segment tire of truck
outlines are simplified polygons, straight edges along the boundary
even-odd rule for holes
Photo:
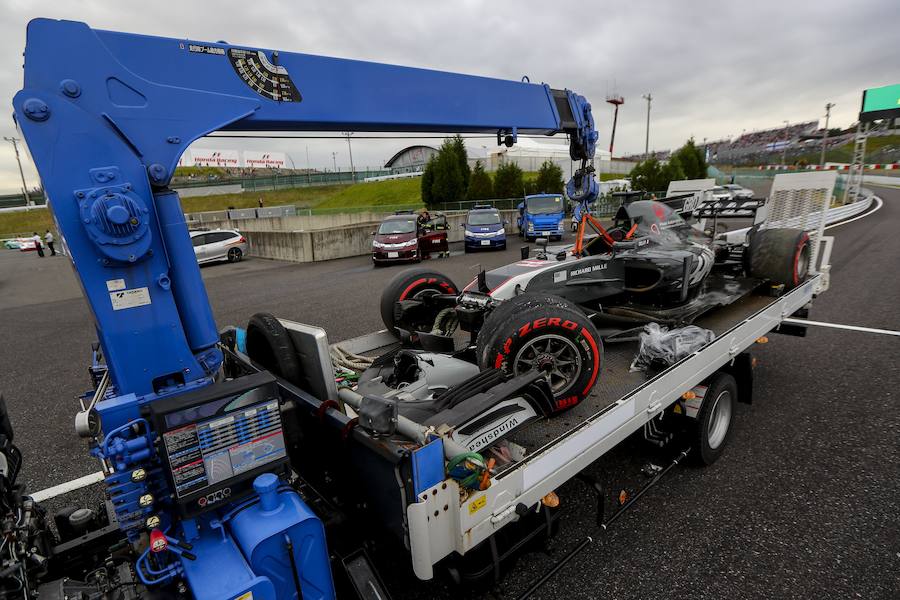
[[[750,237],[749,244],[745,251],[750,254],[744,264],[749,266],[749,274],[753,277],[767,280],[777,284],[783,284],[787,290],[793,289],[803,282],[808,274],[811,249],[809,236],[804,230],[784,228],[755,230]]]
[[[246,351],[251,360],[277,376],[295,384],[302,380],[302,371],[296,351],[287,331],[277,318],[268,313],[257,313],[250,318],[246,333]]]
[[[391,280],[383,291],[380,302],[380,310],[383,322],[387,329],[396,335],[398,334],[398,325],[395,321],[394,314],[394,307],[397,301],[417,299],[429,294],[459,294],[459,289],[453,281],[444,275],[423,267],[404,270]],[[430,322],[426,323],[427,318],[418,323],[405,324],[414,327],[426,327],[430,331],[438,311],[434,311],[434,315],[429,315]]]
[[[571,303],[560,297],[548,294],[522,294],[501,304],[488,315],[476,341],[476,355],[480,369],[499,368],[512,375],[518,375],[536,368],[546,372],[553,393],[557,411],[572,407],[585,398],[599,379],[603,355],[602,342],[596,329],[587,316]]]
[[[696,464],[703,466],[711,465],[721,456],[730,437],[735,407],[738,398],[737,385],[732,375],[720,372],[710,378],[707,384],[707,389],[701,409],[690,431],[693,460]]]

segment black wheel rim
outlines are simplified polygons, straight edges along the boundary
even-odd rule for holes
[[[534,369],[540,369],[545,373],[554,395],[558,396],[563,394],[569,390],[581,374],[582,364],[581,356],[575,343],[567,338],[556,334],[546,334],[529,339],[517,353],[513,361],[513,371],[516,376]]]

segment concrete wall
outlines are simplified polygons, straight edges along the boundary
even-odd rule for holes
[[[231,184],[214,185],[194,187],[173,187],[177,191],[180,197],[193,197],[226,194],[242,193],[243,189],[241,183]]]
[[[378,221],[321,229],[303,231],[299,230],[273,230],[274,226],[284,221],[303,217],[287,217],[275,219],[257,219],[246,221],[247,227],[241,227],[238,223],[227,226],[240,229],[250,243],[250,254],[257,257],[298,262],[310,262],[370,254],[372,248],[372,233],[377,227]],[[464,222],[465,213],[448,215],[448,239],[452,242],[463,241],[464,231],[461,226]],[[500,211],[503,217],[512,223],[507,228],[507,236],[515,236],[515,210]],[[263,229],[251,227],[266,222]]]
[[[358,212],[360,213],[344,213],[328,215],[303,215],[253,219],[225,219],[211,224],[204,219],[204,224],[212,227],[234,229],[238,229],[242,231],[306,231],[324,229],[331,229],[363,223],[378,223],[386,216],[393,213]]]

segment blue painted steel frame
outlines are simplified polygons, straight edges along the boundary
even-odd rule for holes
[[[202,280],[179,215],[174,214],[178,197],[165,189],[180,156],[192,141],[217,130],[319,130],[480,132],[553,134],[564,130],[573,137],[573,158],[592,158],[597,135],[587,100],[569,91],[554,93],[550,86],[349,60],[96,30],[77,22],[37,19],[28,24],[24,89],[14,97],[14,111],[49,197],[53,211],[93,313],[116,393],[148,399],[177,390],[180,383],[204,385],[222,360],[215,349],[215,326]],[[233,48],[259,53],[286,69],[303,100],[299,102],[275,101],[256,92],[238,76],[226,54]],[[571,113],[561,118],[557,98],[561,94]],[[112,294],[121,294],[118,306]]]

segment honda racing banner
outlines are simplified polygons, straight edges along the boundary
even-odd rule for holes
[[[286,162],[286,153],[277,152],[243,151],[244,161],[243,166],[250,168],[285,168]]]
[[[190,152],[193,166],[224,167],[231,167],[236,168],[241,166],[239,151],[234,150],[191,149]]]

